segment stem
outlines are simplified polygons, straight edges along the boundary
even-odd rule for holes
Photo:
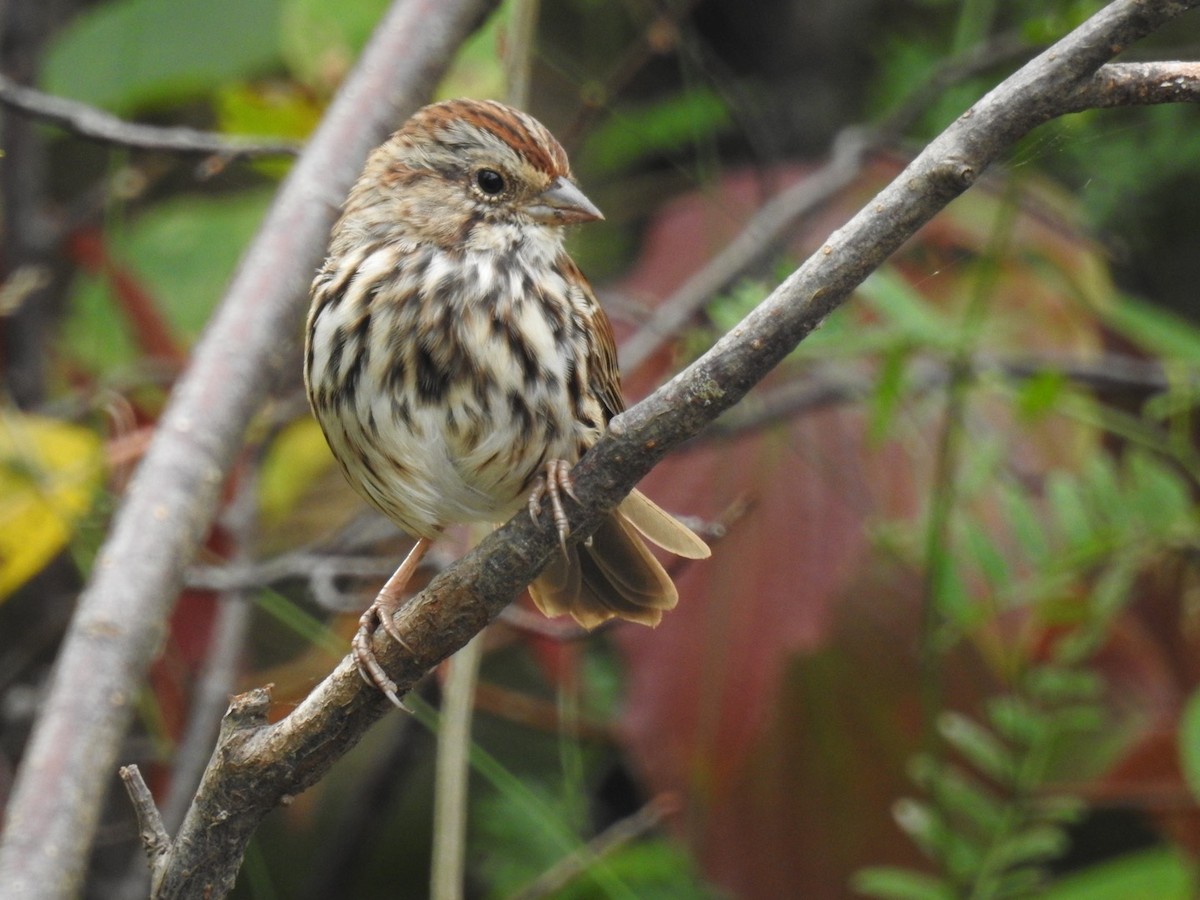
[[[435,796],[431,890],[432,900],[461,900],[463,894],[471,740],[471,725],[475,690],[482,654],[483,638],[481,632],[449,661],[443,697],[443,708],[438,735],[435,775]]]

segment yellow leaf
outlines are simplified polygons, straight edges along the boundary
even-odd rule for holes
[[[283,428],[274,439],[264,459],[259,476],[260,515],[266,524],[276,524],[288,516],[303,499],[314,481],[333,466],[334,460],[318,424],[312,417],[303,417]]]
[[[103,445],[99,436],[85,428],[54,419],[10,412],[0,415],[0,602],[9,596],[67,546],[78,520],[88,511],[103,477]]]

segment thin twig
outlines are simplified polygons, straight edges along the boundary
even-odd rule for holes
[[[171,845],[171,841],[150,791],[136,765],[128,765],[120,768],[119,773],[132,803],[139,825],[139,834],[152,871],[157,871],[167,856]]]
[[[821,365],[767,392],[753,395],[698,436],[697,441],[731,439],[828,406],[862,401],[876,390],[878,375],[873,368],[840,363]],[[1159,362],[1114,353],[1084,360],[1050,356],[1015,358],[980,353],[968,361],[967,370],[974,379],[995,376],[1018,380],[1025,380],[1047,374],[1055,374],[1072,383],[1104,393],[1135,391],[1150,394],[1161,393],[1179,384],[1170,380]],[[910,364],[906,390],[914,396],[943,388],[951,381],[951,367],[941,360],[916,358]]]
[[[540,0],[518,0],[510,4],[510,20],[506,38],[505,70],[507,85],[506,98],[508,103],[517,108],[528,108],[531,98],[531,81],[535,52],[536,32],[540,8]]]
[[[192,699],[190,717],[174,757],[170,788],[163,804],[163,820],[172,832],[178,829],[200,782],[215,737],[219,732],[221,717],[235,691],[253,608],[242,590],[223,591],[218,598],[216,617],[209,643],[209,650]],[[236,494],[222,519],[234,550],[233,565],[245,558],[253,530],[258,523],[258,478],[248,466],[238,485]]]
[[[295,142],[238,137],[183,127],[155,126],[129,122],[88,104],[56,96],[20,84],[0,73],[0,103],[18,112],[58,126],[81,137],[128,148],[194,155],[216,156],[229,159],[287,155],[297,155],[301,145]]]
[[[466,849],[467,804],[470,762],[471,726],[474,709],[474,694],[483,653],[483,633],[477,635],[451,658],[443,692],[442,714],[439,721],[435,774],[431,892],[432,900],[459,900],[463,896]]]
[[[1169,103],[1200,103],[1200,62],[1149,62],[1145,63],[1115,63],[1104,66],[1074,92],[1074,111],[1135,105],[1149,105]]]
[[[511,896],[508,900],[537,900],[561,890],[589,869],[623,847],[659,826],[663,820],[677,811],[679,804],[678,799],[670,795],[661,795],[653,799],[632,815],[616,822],[586,844],[562,859],[532,882]]]
[[[340,578],[375,579],[388,576],[395,570],[395,557],[330,554],[308,550],[292,551],[259,561],[233,562],[219,565],[209,564],[191,566],[187,572],[185,582],[191,588],[224,591],[242,590],[274,584],[291,579],[301,579],[324,582]]]

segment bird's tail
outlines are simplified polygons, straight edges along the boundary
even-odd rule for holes
[[[564,554],[556,554],[542,574],[529,586],[530,595],[539,609],[547,616],[569,614],[582,626],[590,629],[614,617],[656,627],[665,611],[675,607],[679,595],[671,578],[645,544],[646,540],[678,556],[693,559],[707,558],[712,551],[696,534],[636,490],[601,523],[588,544],[569,546]]]

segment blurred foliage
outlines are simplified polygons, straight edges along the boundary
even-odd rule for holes
[[[0,419],[0,604],[68,546],[85,514],[89,511],[103,483],[105,464],[102,441],[92,430],[58,420],[8,411]]]
[[[1200,225],[1194,204],[1176,201],[1200,191],[1200,180],[1194,162],[1200,152],[1200,112],[1192,104],[1089,111],[1048,122],[1023,140],[1012,153],[1012,166],[1033,165],[1074,189],[1088,221],[1111,241],[1128,270],[1125,280],[1136,280],[1156,294],[1156,301],[1194,316],[1190,287],[1200,275],[1200,261],[1180,250],[1176,235],[1189,234]],[[1015,64],[1047,47],[1106,4],[1101,0],[926,0],[912,5],[922,9],[885,33],[874,51],[880,74],[871,80],[867,108],[876,120],[895,109],[936,74],[969,61],[980,48],[1009,48],[1004,60],[949,85],[925,108],[909,138],[930,139],[1011,71]],[[1199,32],[1194,18],[1183,18],[1124,58],[1191,58]],[[1162,266],[1149,266],[1134,258],[1151,255],[1161,256]]]
[[[112,279],[112,265],[120,265],[136,273],[136,281],[155,299],[155,308],[179,339],[189,343],[196,338],[211,314],[244,249],[255,232],[273,194],[268,190],[256,190],[221,196],[180,196],[166,199],[145,210],[127,226],[114,221],[107,231],[108,249],[114,262],[103,271],[77,279],[61,335],[66,346],[61,349],[76,363],[88,366],[95,374],[118,372],[142,357],[146,348],[138,346],[130,331],[138,325],[129,318],[138,314],[121,305],[120,285]]]
[[[121,112],[176,103],[185,98],[202,97],[229,81],[266,73],[278,64],[280,0],[210,0],[201,4],[182,0],[118,0],[91,7],[74,18],[56,37],[46,54],[41,82],[48,91]]]

